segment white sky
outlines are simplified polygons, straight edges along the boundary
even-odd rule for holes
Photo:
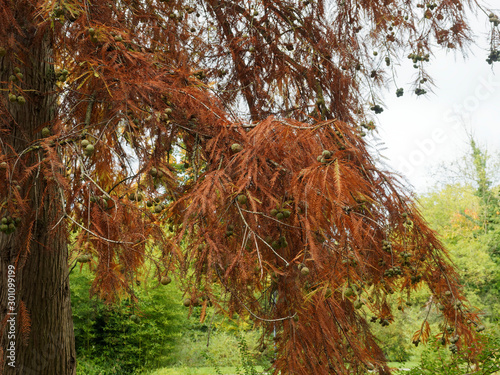
[[[487,148],[489,152],[497,152],[500,148],[500,62],[490,65],[485,61],[489,53],[489,44],[486,33],[490,26],[487,17],[481,16],[481,21],[475,21],[476,43],[466,60],[459,54],[438,52],[428,64],[428,71],[433,78],[436,85],[431,93],[418,97],[410,92],[412,79],[417,70],[413,69],[411,61],[405,58],[398,70],[398,85],[405,88],[405,96],[397,98],[395,94],[396,88],[393,84],[384,97],[385,109],[378,117],[378,136],[387,148],[381,152],[391,167],[403,175],[413,186],[417,193],[423,193],[436,183],[429,172],[443,162],[456,160],[469,151],[467,137],[468,132],[472,133],[479,145]]]

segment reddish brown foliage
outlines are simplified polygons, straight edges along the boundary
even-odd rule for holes
[[[434,303],[442,304],[444,320],[461,336],[460,348],[475,340],[467,321],[478,322],[463,300],[454,270],[449,264],[444,249],[414,207],[410,196],[389,173],[379,170],[369,156],[357,125],[373,120],[367,109],[378,106],[375,89],[384,83],[401,53],[411,53],[419,73],[415,84],[419,89],[426,82],[425,63],[433,41],[447,48],[464,47],[470,33],[464,19],[465,0],[443,0],[436,6],[417,7],[412,1],[234,1],[40,1],[35,5],[1,0],[0,47],[5,48],[3,86],[10,94],[25,97],[25,109],[4,95],[0,109],[2,119],[0,160],[2,211],[24,219],[13,235],[28,239],[18,258],[29,256],[29,244],[39,207],[61,199],[64,209],[47,227],[67,224],[76,234],[75,255],[88,254],[96,274],[93,292],[111,302],[122,291],[133,293],[130,287],[146,258],[154,262],[159,277],[174,270],[183,276],[191,298],[214,299],[215,285],[221,285],[227,294],[224,308],[249,315],[269,330],[279,327],[277,371],[297,374],[362,373],[365,366],[375,366],[388,373],[384,359],[359,308],[362,303],[383,323],[393,320],[386,296],[396,292],[409,292],[424,282],[431,288]],[[18,111],[36,111],[37,106],[49,106],[58,112],[56,118],[40,125],[34,135],[13,119]],[[49,43],[54,69],[34,74],[41,65],[15,40],[29,35],[35,43]],[[33,76],[53,82],[54,92],[40,98],[29,86]],[[35,203],[30,197],[33,181],[43,181],[41,199]],[[16,66],[25,75],[8,81]],[[428,334],[425,325],[414,340],[424,340]],[[19,12],[24,12],[26,20],[20,22]],[[170,226],[174,235],[163,233]],[[21,29],[25,21],[32,29]]]

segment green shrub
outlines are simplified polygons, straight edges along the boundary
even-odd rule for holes
[[[257,368],[255,358],[255,354],[250,350],[243,334],[241,334],[237,337],[238,347],[238,351],[240,363],[236,367],[236,375],[259,375],[261,372]],[[203,352],[203,356],[207,361],[214,369],[217,375],[223,375],[221,369],[221,364],[209,355],[208,351]]]
[[[480,335],[480,339],[484,347],[477,359],[477,363],[471,363],[467,357],[468,351],[456,354],[451,354],[447,346],[443,346],[434,341],[428,344],[422,353],[420,362],[418,366],[404,373],[410,375],[462,375],[468,373],[472,373],[475,375],[485,375],[494,374],[500,371],[500,334],[498,330],[491,330],[488,334]]]
[[[74,272],[70,277],[73,315],[79,374],[133,374],[142,369],[147,368],[151,369],[167,365],[172,362],[171,355],[177,342],[180,338],[186,314],[179,302],[182,298],[174,285],[156,287],[156,280],[150,280],[151,288],[139,287],[135,292],[139,300],[134,306],[128,298],[113,306],[108,306],[94,298],[89,299],[89,291],[91,280],[90,272]],[[138,319],[134,320],[134,314]]]
[[[391,307],[394,313],[394,319],[389,326],[381,326],[378,321],[370,324],[372,331],[379,341],[380,346],[389,362],[407,362],[412,360],[415,356],[419,356],[423,349],[421,344],[416,348],[412,343],[413,334],[420,329],[422,322],[426,317],[431,326],[432,331],[435,332],[441,318],[434,307],[427,316],[429,295],[428,291],[424,288],[413,293],[411,301],[405,301],[401,303],[402,308],[401,312],[398,308],[400,296],[396,295],[389,296],[387,300]],[[412,302],[410,306],[405,302]]]
[[[175,353],[175,366],[205,367],[216,365],[222,367],[239,366],[246,361],[251,361],[259,365],[262,361],[262,354],[257,350],[259,333],[254,331],[239,332],[240,338],[235,334],[222,331],[218,332],[212,332],[208,341],[208,334],[193,330],[185,335],[180,342]],[[244,359],[242,349],[241,342],[245,342],[245,346]]]

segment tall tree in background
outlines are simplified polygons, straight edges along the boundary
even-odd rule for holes
[[[439,170],[441,181],[438,182],[438,186],[452,186],[452,184],[466,186],[474,190],[474,194],[479,198],[479,203],[480,207],[477,211],[477,217],[469,217],[462,215],[479,228],[478,234],[489,238],[488,243],[489,251],[492,257],[498,259],[500,254],[498,236],[498,229],[500,221],[500,204],[498,196],[498,169],[499,165],[498,156],[490,154],[487,149],[478,144],[471,134],[469,134],[470,153],[466,154],[457,160],[452,162],[448,165],[442,165]]]
[[[75,248],[80,262],[89,262],[95,273],[93,292],[108,302],[133,291],[132,284],[146,258],[155,263],[159,278],[171,271],[180,273],[189,296],[185,305],[214,303],[231,312],[248,314],[269,331],[277,329],[275,371],[298,374],[363,373],[367,365],[388,374],[384,357],[371,333],[363,311],[370,311],[383,326],[394,319],[385,295],[399,292],[403,301],[422,281],[430,287],[435,305],[443,308],[443,338],[453,337],[452,351],[474,341],[473,328],[478,319],[465,304],[453,269],[448,265],[446,253],[413,205],[408,193],[387,173],[376,168],[361,137],[374,127],[372,116],[384,110],[376,95],[402,54],[407,54],[419,74],[411,91],[422,96],[431,81],[424,68],[433,47],[462,48],[471,35],[463,14],[474,1],[446,0],[436,2],[340,0],[336,1],[162,1],[0,0],[0,78],[3,94],[0,104],[0,190],[2,219],[0,239],[1,319],[0,373],[9,374],[75,374],[75,361],[68,282],[68,233],[76,233]],[[16,331],[16,368],[9,366],[7,270],[15,265]],[[497,61],[498,18],[491,13],[492,47],[489,62]],[[429,333],[425,321],[413,341],[425,340]],[[217,300],[214,285],[221,285],[225,294]],[[405,90],[397,86],[398,97]]]
[[[495,322],[499,320],[499,305],[500,275],[499,270],[500,208],[498,197],[498,156],[491,153],[483,146],[479,145],[469,133],[469,150],[463,156],[439,169],[440,179],[435,189],[419,198],[423,208],[423,213],[433,229],[439,233],[452,258],[453,262],[457,265],[463,286],[469,299],[478,307],[482,308],[486,321]]]
[[[500,247],[499,243],[500,235],[499,228],[500,230],[500,202],[498,196],[498,186],[493,186],[493,180],[496,176],[491,176],[491,170],[496,170],[495,166],[492,166],[492,159],[488,152],[476,144],[475,140],[470,136],[471,153],[471,157],[473,164],[473,171],[474,181],[477,186],[476,194],[480,200],[481,209],[479,219],[482,229],[489,239],[488,244],[489,251],[492,257],[497,263],[500,259]]]

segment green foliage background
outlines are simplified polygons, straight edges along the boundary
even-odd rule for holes
[[[186,314],[179,302],[182,296],[178,290],[172,285],[167,286],[157,285],[157,281],[149,280],[148,285],[139,287],[135,291],[139,300],[136,306],[132,305],[129,299],[124,300],[117,306],[107,306],[95,298],[89,299],[89,293],[91,278],[87,266],[83,266],[81,272],[75,269],[70,276],[73,315],[78,359],[79,359],[78,373],[90,375],[96,374],[131,374],[141,368],[153,368],[174,362],[172,355],[177,342],[188,325]],[[140,320],[138,324],[130,319],[132,315],[138,316]]]
[[[245,321],[236,316],[229,319],[216,315],[213,308],[208,308],[208,318],[200,324],[200,308],[194,308],[189,318],[188,309],[182,305],[183,297],[175,283],[165,286],[159,285],[157,280],[149,280],[137,287],[135,291],[139,301],[134,305],[127,298],[117,305],[107,306],[95,298],[89,298],[91,275],[86,264],[80,270],[76,267],[70,276],[73,315],[78,361],[77,373],[83,375],[137,374],[164,367],[234,366],[241,366],[247,363],[268,365],[272,350],[259,344],[260,332],[253,330],[249,321]],[[135,314],[141,320],[137,323],[130,318]]]
[[[442,189],[428,194],[421,199],[425,216],[432,226],[440,235],[450,253],[450,257],[455,264],[459,272],[463,286],[469,301],[483,312],[483,317],[489,322],[497,322],[500,317],[500,274],[499,259],[496,253],[498,232],[500,228],[498,214],[500,208],[490,207],[484,207],[473,186],[469,185],[448,185]],[[484,218],[484,209],[491,210],[493,217]],[[499,203],[495,201],[495,206]]]

